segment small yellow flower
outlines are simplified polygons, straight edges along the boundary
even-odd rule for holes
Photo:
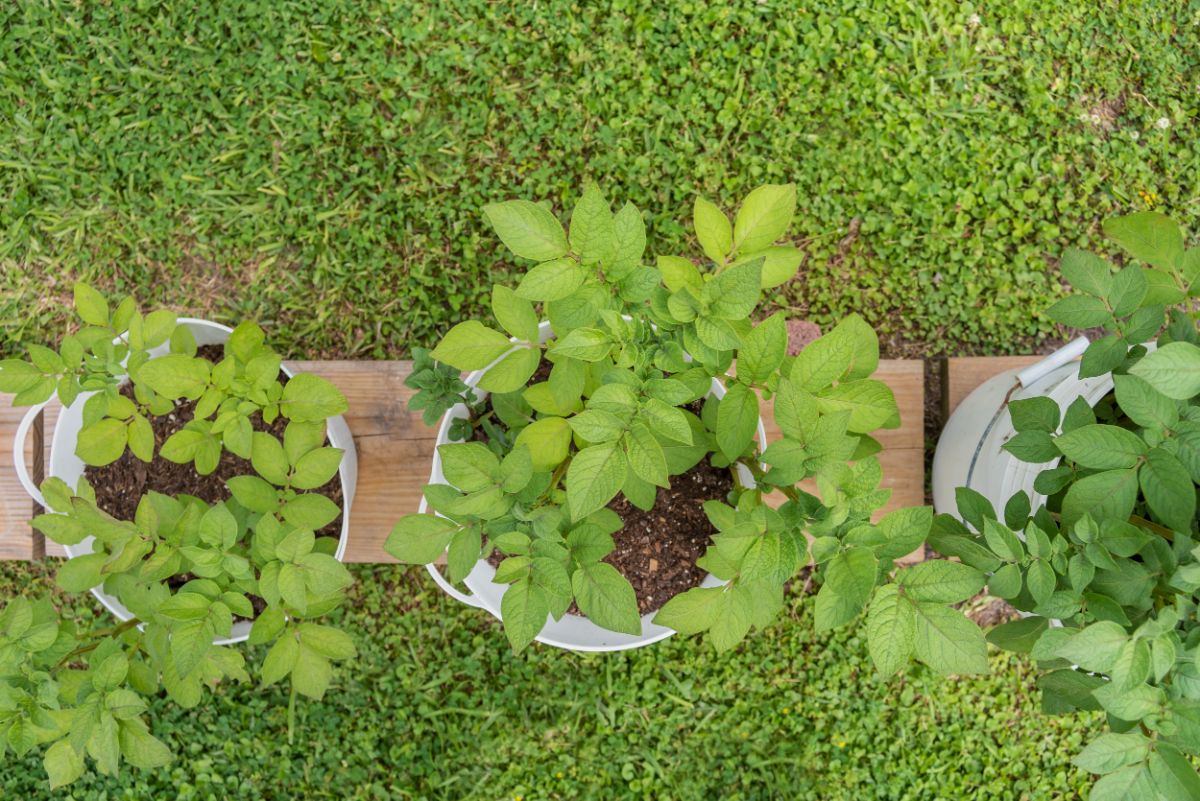
[[[842,740],[840,740],[836,742],[836,746],[839,748],[843,748],[847,745],[846,741]]]
[[[790,707],[784,707],[782,711],[783,714],[786,715],[790,714],[791,710],[790,711]]]
[[[560,771],[555,774],[557,779],[563,779],[564,777],[564,773]]]

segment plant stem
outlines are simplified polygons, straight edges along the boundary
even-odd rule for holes
[[[78,657],[90,652],[96,648],[105,637],[112,636],[117,636],[139,625],[141,621],[136,618],[132,618],[112,628],[101,629],[91,633],[92,641],[77,648],[65,656],[54,666],[53,670],[57,671],[73,661]]]

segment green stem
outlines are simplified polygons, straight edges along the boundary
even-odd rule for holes
[[[98,630],[89,634],[93,641],[80,646],[65,656],[56,664],[52,670],[56,671],[69,664],[78,657],[90,652],[96,648],[105,637],[117,636],[139,625],[140,621],[135,617],[117,626]]]

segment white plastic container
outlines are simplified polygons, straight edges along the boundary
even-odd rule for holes
[[[568,614],[556,621],[548,615],[546,625],[535,639],[539,642],[568,650],[586,652],[605,652],[632,649],[649,645],[673,635],[675,630],[652,623],[653,613],[642,616],[642,632],[636,636],[604,629],[586,617]],[[478,607],[501,619],[501,599],[509,585],[494,582],[495,568],[482,558],[464,581],[470,593],[463,593],[450,584],[433,563],[426,566],[431,576],[446,593],[463,603]],[[448,433],[453,420],[468,417],[468,410],[462,403],[451,409],[443,418],[436,441],[437,446],[450,443]],[[440,456],[435,449],[429,484],[449,484],[442,473]],[[464,380],[479,399],[487,394],[474,388],[486,370],[472,372]],[[540,338],[543,343],[554,335],[549,322],[542,322],[539,329]],[[713,379],[711,394],[719,398],[724,396],[725,388],[719,381]],[[747,486],[753,483],[752,474],[739,465],[741,482]],[[766,433],[760,418],[758,426],[758,436],[761,447],[766,447]],[[720,586],[723,582],[708,574],[700,586]],[[418,511],[425,513],[429,508],[423,497]]]
[[[85,464],[75,453],[77,436],[82,424],[83,404],[92,393],[82,393],[72,405],[62,409],[54,430],[46,476],[60,478],[74,489],[85,468]],[[338,416],[327,421],[329,444],[344,451],[339,473],[343,488],[342,528],[335,556],[341,562],[348,543],[350,513],[357,480],[357,457],[353,438],[344,417]],[[27,470],[24,454],[28,433],[39,412],[47,405],[48,401],[29,409],[17,428],[13,452],[15,470],[23,487],[34,501],[45,507],[44,499]],[[190,330],[198,345],[223,345],[233,329],[217,323],[191,318],[181,318],[177,321]],[[94,596],[122,622],[132,619],[133,614],[101,586],[91,589]],[[251,623],[246,621],[235,622],[230,637],[214,639],[214,644],[223,645],[241,642],[248,639]],[[78,544],[64,546],[70,558],[92,553],[93,538],[89,536]],[[164,345],[151,351],[154,356],[168,353],[168,346]],[[281,370],[290,377],[294,374],[285,365]]]
[[[999,513],[1009,498],[1018,491],[1026,491],[1035,509],[1046,498],[1033,490],[1034,479],[1043,471],[1058,464],[1058,459],[1042,464],[1026,464],[1001,448],[1015,433],[1008,408],[1008,401],[1043,396],[1054,400],[1063,414],[1075,398],[1082,397],[1092,406],[1113,389],[1111,374],[1083,379],[1078,376],[1078,358],[1088,346],[1087,337],[1080,337],[1028,368],[1010,370],[993,377],[974,390],[956,409],[942,431],[934,454],[932,480],[934,508],[937,512],[958,515],[955,499],[955,488],[964,486],[978,491],[990,501]]]

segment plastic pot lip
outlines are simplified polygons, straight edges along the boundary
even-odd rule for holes
[[[643,647],[660,641],[675,634],[675,630],[652,623],[655,611],[641,616],[643,633],[639,635],[628,635],[603,629],[586,617],[570,616],[597,630],[598,635],[617,642],[581,642],[545,633],[554,623],[563,623],[548,617],[549,623],[535,639],[543,644],[577,652],[613,652]],[[499,596],[510,585],[496,584],[492,581],[496,569],[481,558],[464,582],[479,606],[498,619],[502,620],[496,588],[500,588]],[[468,415],[464,404],[457,404],[444,415],[439,427],[432,462],[429,483],[445,483],[437,447],[452,443],[448,436],[450,427],[454,420]],[[488,394],[475,388],[478,381],[491,366],[468,374],[464,381],[478,400]],[[553,336],[553,328],[547,320],[539,324],[539,339],[544,342]],[[717,378],[713,378],[709,394],[719,398],[724,396],[726,389]],[[727,583],[707,573],[700,586],[710,587],[723,585]],[[757,432],[760,447],[766,448],[766,432],[760,415]],[[742,480],[752,482],[750,472],[739,466]],[[422,496],[418,512],[425,514],[428,510],[427,500]],[[431,571],[438,568],[429,565]]]
[[[344,452],[338,474],[343,486],[342,527],[334,556],[340,562],[344,560],[349,538],[350,513],[357,482],[357,457],[354,442],[343,416],[338,415],[327,422],[327,433],[331,446],[342,448]],[[82,393],[72,406],[61,411],[59,423],[68,422],[68,427],[74,428],[70,435],[59,436],[64,430],[64,426],[56,424],[50,447],[50,457],[46,466],[47,477],[56,475],[55,466],[68,459],[78,461],[73,449],[79,427],[73,425],[84,400],[94,393]],[[180,317],[177,322],[205,339],[214,340],[203,344],[217,344],[226,340],[233,329],[228,326],[204,319]],[[111,614],[123,622],[132,619],[133,615],[116,597],[105,592],[102,585],[89,590]],[[215,645],[229,645],[245,641],[250,634],[251,621],[235,622],[231,636],[212,640]],[[90,537],[77,544],[63,546],[69,559],[92,553]],[[281,371],[290,378],[295,373],[285,365],[281,365]],[[78,411],[70,420],[66,419],[71,410]]]

